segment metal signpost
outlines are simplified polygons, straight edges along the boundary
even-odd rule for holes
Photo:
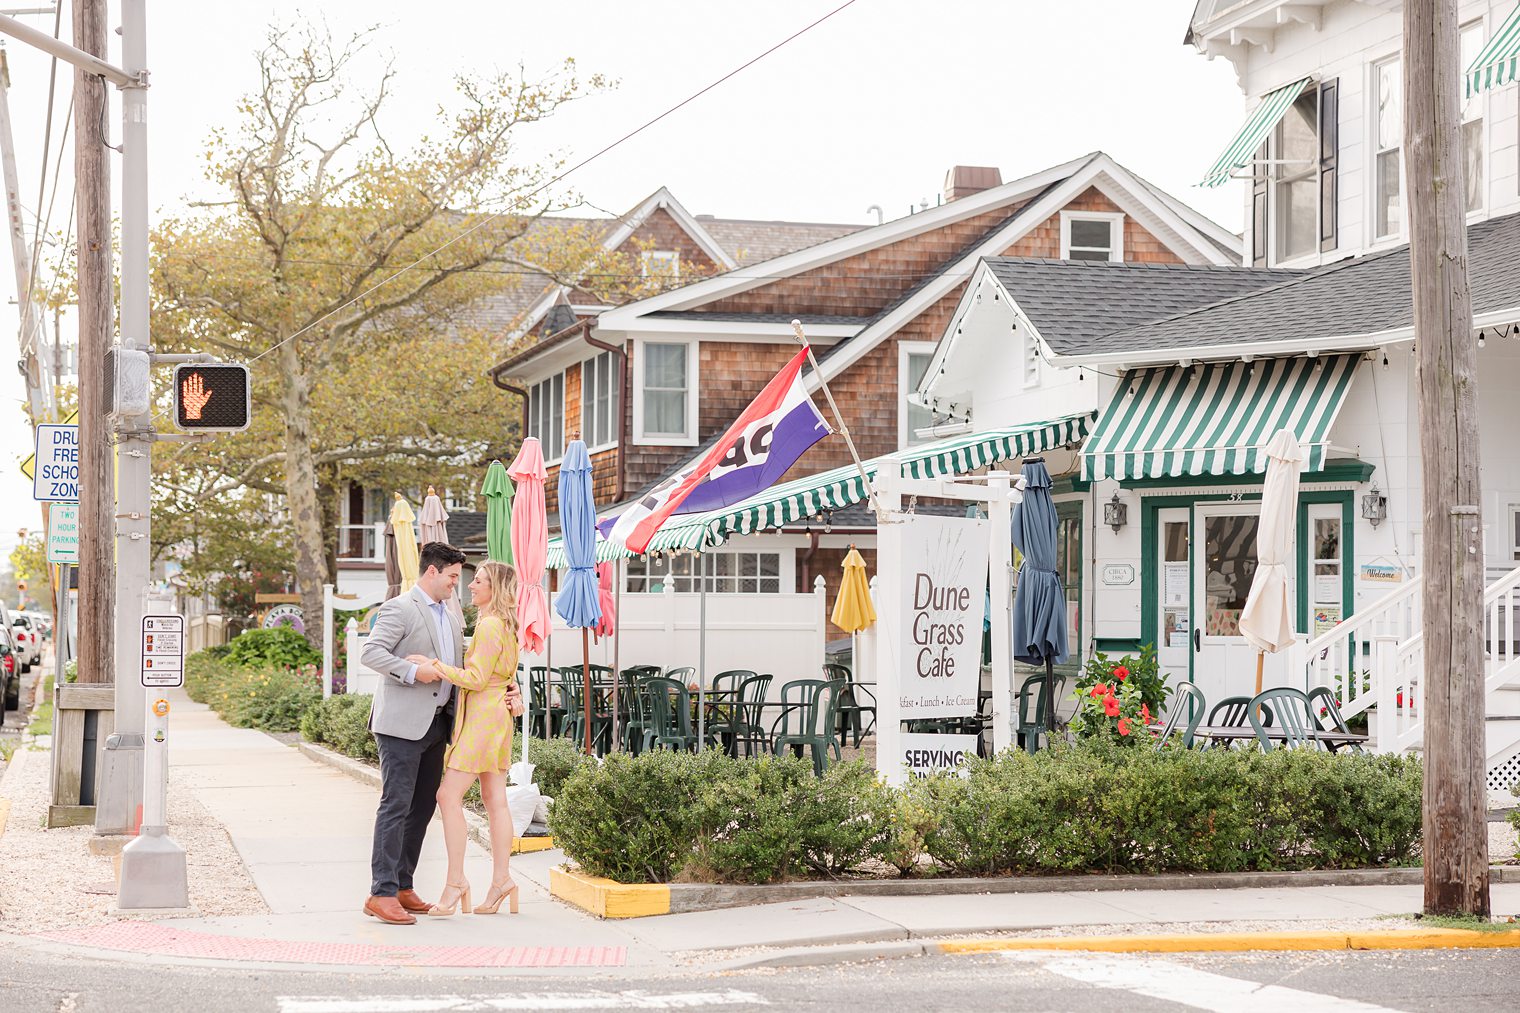
[[[167,835],[167,746],[169,702],[159,691],[184,686],[184,616],[154,613],[151,604],[146,604],[141,622],[139,650],[140,660],[140,685],[145,689],[143,820],[138,836],[123,849],[117,909],[125,910],[180,908],[189,906],[185,851]]]

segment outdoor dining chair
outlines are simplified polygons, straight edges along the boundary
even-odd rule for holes
[[[557,706],[549,687],[548,669],[544,666],[530,666],[527,670],[527,682],[533,727],[537,731],[529,733],[542,738],[549,738],[558,734],[563,720],[564,709],[562,705]]]
[[[1045,674],[1037,674],[1026,679],[1018,693],[1018,718],[1015,741],[1017,746],[1031,753],[1038,752],[1040,736],[1046,733],[1049,723],[1048,716],[1052,701]],[[1056,675],[1057,692],[1064,684],[1064,676]],[[1035,713],[1031,716],[1028,709],[1033,699]]]
[[[1209,713],[1205,725],[1212,727],[1245,727],[1248,721],[1248,714],[1251,709],[1252,698],[1244,696],[1232,696],[1220,700]],[[1273,714],[1270,707],[1263,705],[1262,710],[1263,725],[1269,727],[1273,725]]]
[[[1267,723],[1260,712],[1265,710],[1268,703],[1277,704],[1273,712],[1280,723],[1279,727],[1283,734],[1283,748],[1325,749],[1325,744],[1315,735],[1318,726],[1313,716],[1309,699],[1302,691],[1287,687],[1279,687],[1264,691],[1253,698],[1248,707],[1248,717],[1263,749],[1269,751],[1277,745],[1266,731]]]
[[[561,735],[579,744],[585,741],[585,712],[584,672],[579,665],[557,668],[558,681],[564,713]],[[593,752],[605,753],[610,743],[611,721],[612,715],[593,685],[591,699],[591,732]]]
[[[664,677],[654,677],[645,680],[640,688],[640,695],[646,718],[644,733],[644,749],[668,748],[695,752],[698,738],[691,727],[690,694],[685,684],[678,680]]]
[[[849,667],[841,664],[826,663],[822,666],[825,679],[836,684],[838,690],[837,715],[837,736],[842,747],[845,743],[846,733],[853,735],[854,748],[859,748],[862,739],[873,731],[876,723],[876,699],[873,692],[854,680]],[[865,715],[869,715],[869,721],[862,721]]]
[[[774,678],[769,673],[746,678],[739,686],[728,732],[730,755],[738,756],[742,747],[744,757],[750,757],[769,750],[769,740],[763,724],[763,713],[770,685]]]
[[[1341,714],[1333,692],[1328,686],[1317,686],[1310,690],[1307,695],[1316,726],[1324,730],[1351,734],[1348,724]],[[1360,743],[1352,741],[1332,741],[1326,742],[1327,747],[1333,752],[1348,748],[1359,753],[1364,751]],[[1329,727],[1325,728],[1325,721],[1329,721]]]
[[[739,688],[744,681],[759,674],[750,670],[726,670],[714,676],[708,689],[708,703],[707,726],[718,730],[724,737],[729,734],[738,697]],[[722,743],[726,751],[733,753],[727,740]]]
[[[1182,735],[1182,743],[1184,750],[1192,747],[1196,730],[1201,722],[1206,710],[1206,701],[1203,692],[1195,685],[1189,682],[1182,682],[1177,685],[1170,712],[1155,747],[1158,751],[1162,749],[1178,725],[1184,722],[1184,715],[1188,715]]]
[[[831,756],[836,761],[842,759],[842,752],[831,730],[837,717],[833,704],[837,697],[837,684],[823,679],[804,679],[787,682],[781,687],[781,710],[772,740],[772,750],[777,755],[790,748],[800,756],[805,749],[810,752],[816,775],[822,777]]]
[[[696,669],[693,667],[679,667],[666,670],[663,677],[679,681],[684,686],[689,688],[691,684],[696,683]]]

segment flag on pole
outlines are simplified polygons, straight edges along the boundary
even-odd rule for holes
[[[767,385],[711,449],[686,468],[660,483],[622,512],[613,525],[609,537],[637,554],[644,551],[655,533],[673,515],[707,511],[735,504],[776,483],[805,451],[832,431],[815,407],[801,380],[801,371],[809,352],[805,346]]]

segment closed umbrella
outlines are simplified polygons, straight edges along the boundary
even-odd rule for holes
[[[505,466],[499,461],[491,461],[481,490],[486,502],[487,559],[509,564],[513,562],[511,539],[512,500],[514,486]]]
[[[1025,486],[1022,501],[1015,506],[1012,519],[1012,542],[1023,556],[1014,603],[1013,642],[1015,660],[1033,664],[1044,664],[1046,672],[1047,731],[1054,730],[1055,690],[1053,682],[1053,665],[1066,662],[1069,654],[1065,595],[1056,569],[1057,517],[1051,494],[1051,479],[1042,458],[1028,458],[1021,469]]]
[[[449,535],[447,527],[448,515],[440,498],[433,487],[429,486],[418,520],[420,531],[420,544],[425,545],[431,542],[449,543]],[[462,622],[463,614],[457,585],[447,603],[448,611]]]
[[[401,576],[401,593],[406,593],[415,585],[419,571],[418,546],[415,530],[413,526],[416,516],[401,494],[397,492],[389,520],[395,536],[396,555]]]
[[[511,545],[518,572],[518,596],[517,605],[520,646],[524,653],[538,654],[543,652],[549,633],[549,612],[544,592],[541,586],[547,554],[548,533],[544,488],[547,476],[539,440],[535,437],[526,437],[517,456],[507,471],[516,484],[511,521]]]
[[[865,561],[856,548],[852,544],[842,564],[843,576],[830,621],[837,627],[852,636],[876,622],[877,617],[870,595]]]
[[[601,618],[593,631],[599,639],[614,635],[616,628],[616,606],[613,588],[614,564],[610,562],[602,562],[597,565],[596,569],[598,581],[598,597],[601,610]]]
[[[1264,482],[1256,546],[1258,561],[1247,600],[1239,620],[1239,631],[1246,640],[1258,649],[1255,689],[1261,693],[1264,653],[1276,653],[1292,644],[1294,637],[1292,609],[1287,581],[1287,566],[1293,558],[1300,468],[1303,462],[1302,452],[1292,431],[1284,427],[1275,434],[1266,449],[1268,463]]]
[[[576,439],[567,446],[559,471],[558,498],[562,536],[568,570],[555,608],[570,628],[582,628],[583,654],[585,752],[592,754],[591,689],[589,669],[589,632],[602,618],[595,567],[596,521],[590,458],[584,440]]]
[[[386,600],[396,597],[401,593],[402,577],[397,551],[397,543],[393,525],[387,521],[384,530],[384,566],[387,585]]]

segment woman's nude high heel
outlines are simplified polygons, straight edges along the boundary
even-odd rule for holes
[[[462,903],[462,913],[467,914],[471,913],[470,896],[470,885],[466,882],[461,884],[446,883],[444,897],[449,889],[456,890],[456,898],[445,907],[441,902],[444,898],[440,897],[440,903],[432,905],[427,912],[428,916],[443,917],[452,916]]]
[[[510,886],[493,883],[490,888],[485,902],[474,910],[476,914],[496,914],[504,898],[509,901],[509,913],[516,914],[519,910],[519,886],[513,881],[509,880]]]

